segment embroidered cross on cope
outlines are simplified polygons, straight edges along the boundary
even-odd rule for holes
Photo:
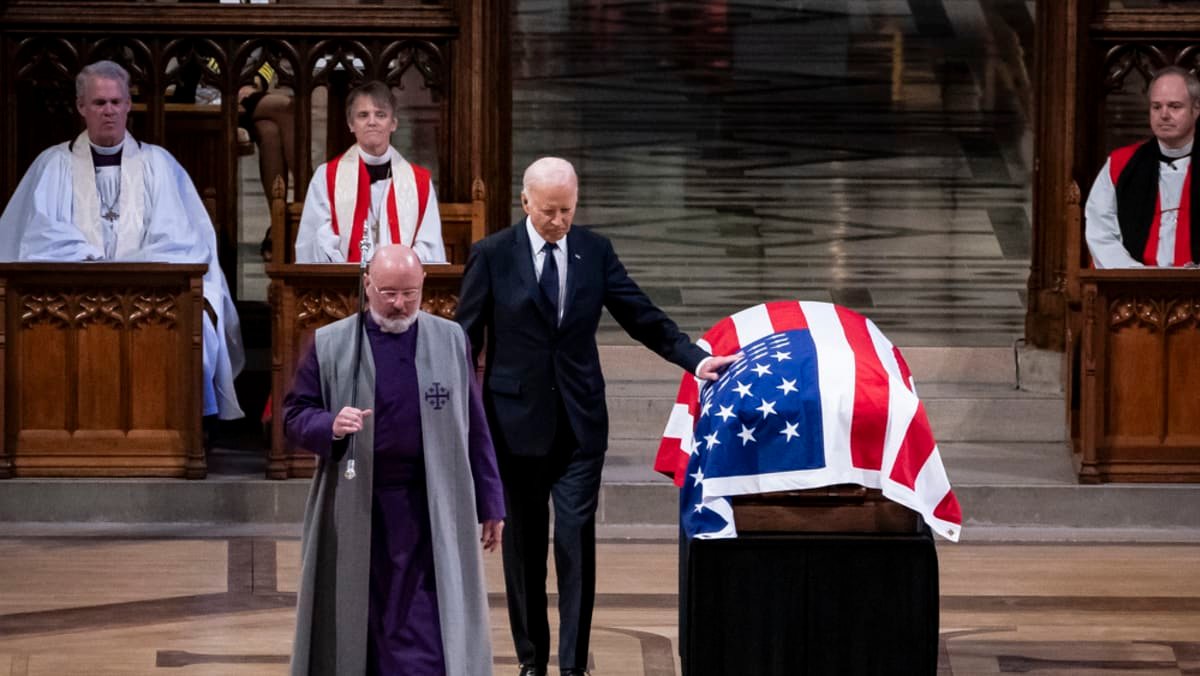
[[[450,391],[443,386],[438,382],[434,382],[426,391],[424,395],[427,402],[432,406],[434,410],[441,410],[445,405],[449,398]]]

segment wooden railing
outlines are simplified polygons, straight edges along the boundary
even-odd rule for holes
[[[477,182],[470,202],[441,202],[438,206],[443,241],[447,262],[454,264],[465,264],[471,244],[486,236],[486,206],[481,182]],[[303,209],[303,203],[286,202],[283,183],[280,178],[274,184],[270,201],[272,261],[278,263],[295,263],[295,242]]]

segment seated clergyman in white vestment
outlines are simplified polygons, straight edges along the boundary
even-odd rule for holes
[[[211,311],[203,313],[204,415],[217,415],[224,420],[243,417],[232,382],[244,363],[238,316],[216,256],[216,238],[212,223],[186,171],[164,148],[135,140],[126,130],[126,120],[131,106],[128,73],[116,63],[101,60],[84,68],[76,79],[77,106],[88,128],[75,139],[48,148],[32,163],[0,218],[0,260],[56,262],[92,261],[202,263],[209,265],[203,280],[203,295]]]
[[[1154,138],[1114,150],[1094,182],[1086,204],[1085,237],[1096,268],[1175,267],[1196,268],[1200,261],[1200,227],[1192,227],[1199,221],[1191,216],[1200,208],[1200,182],[1195,181],[1192,162],[1196,154],[1195,132],[1200,113],[1200,82],[1194,74],[1179,66],[1168,66],[1156,72],[1148,85],[1150,124]]]
[[[407,162],[390,143],[391,135],[397,128],[396,105],[392,90],[382,82],[373,81],[352,90],[347,97],[346,114],[349,127],[357,141],[345,153],[318,167],[312,177],[304,204],[295,244],[295,262],[300,263],[326,263],[361,262],[360,243],[364,237],[375,246],[402,244],[411,247],[424,264],[446,262],[438,205],[429,170]]]

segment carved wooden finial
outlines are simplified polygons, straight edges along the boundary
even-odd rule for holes
[[[282,176],[276,176],[276,177],[272,184],[270,199],[273,200],[284,200],[286,196],[286,184]]]
[[[480,177],[475,177],[472,183],[471,197],[472,201],[482,201],[486,199],[486,191],[484,182]]]

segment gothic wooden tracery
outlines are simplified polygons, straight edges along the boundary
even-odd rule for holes
[[[314,152],[298,152],[291,170],[294,199],[301,199],[315,166],[352,143],[341,107],[347,90],[367,80],[378,78],[404,93],[416,86],[429,97],[437,114],[413,122],[434,127],[425,136],[434,146],[409,159],[436,170],[434,178],[440,202],[471,202],[475,183],[485,186],[487,219],[493,230],[508,225],[511,148],[508,1],[477,3],[462,0],[391,2],[384,5],[290,5],[286,0],[270,5],[164,4],[132,1],[106,3],[11,0],[0,9],[0,47],[9,57],[0,61],[0,91],[12,105],[0,108],[0,135],[16,142],[0,145],[0,195],[10,195],[25,169],[46,146],[72,138],[83,128],[74,107],[74,77],[83,65],[106,57],[129,69],[135,106],[130,118],[133,132],[141,140],[163,145],[179,157],[214,215],[222,266],[232,281],[238,230],[238,94],[264,63],[275,76],[272,87],[293,97],[295,148]],[[213,101],[182,112],[171,94],[202,87]],[[314,117],[314,101],[322,101],[327,108]],[[324,147],[313,149],[313,138],[324,139]],[[203,153],[186,147],[201,142]]]

